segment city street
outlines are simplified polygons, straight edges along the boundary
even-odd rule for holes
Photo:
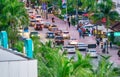
[[[69,24],[67,24],[62,20],[58,18],[52,14],[49,14],[48,17],[48,19],[43,19],[46,21],[52,23],[50,24],[54,24],[51,22],[53,21],[51,20],[53,16],[55,19],[55,24],[54,22],[55,26],[56,24],[58,28],[63,31],[66,30],[68,30],[70,32],[70,36],[76,38],[78,40],[80,41],[78,42],[82,42],[86,44],[95,44],[96,43],[95,38],[94,36],[87,36],[84,38],[80,38],[77,29],[76,31],[76,27],[72,26],[69,28],[68,25]],[[116,65],[120,65],[120,59],[119,61],[117,53],[118,49],[114,48],[115,47],[117,46],[113,46],[113,48],[112,49],[108,48],[109,54],[108,55],[112,56],[110,57],[110,61],[114,63]],[[42,31],[37,31],[40,33],[41,41],[45,42],[49,40],[49,39],[44,38],[46,37],[46,32],[48,32],[48,29],[44,28],[43,29]],[[100,47],[98,47],[96,48],[98,55],[99,53],[99,56],[103,54],[101,51],[102,51]],[[96,64],[98,63],[98,59],[93,59],[93,64],[97,65]],[[68,40],[65,40],[65,45],[69,44],[68,43]],[[31,27],[30,26],[30,31],[34,31],[35,30]],[[80,52],[84,55],[86,54],[84,52]],[[69,58],[71,56],[70,54]]]

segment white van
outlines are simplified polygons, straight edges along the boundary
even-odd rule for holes
[[[89,49],[87,50],[87,54],[91,55],[90,56],[90,57],[95,58],[99,57],[98,56],[96,49],[92,48],[94,49]]]

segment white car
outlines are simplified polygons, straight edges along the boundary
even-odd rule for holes
[[[76,48],[81,51],[86,51],[88,47],[88,45],[84,43],[79,42],[79,43],[75,45]]]
[[[88,49],[87,52],[87,54],[91,55],[90,56],[90,57],[97,58],[98,56],[96,49]]]
[[[41,21],[42,19],[40,15],[36,15],[36,18],[34,18],[38,21]]]
[[[72,45],[77,45],[79,41],[75,38],[71,38],[69,41],[69,44]]]
[[[64,52],[65,50],[70,54],[74,54],[75,52],[75,47],[73,46],[67,45],[69,46],[64,46],[63,49]]]
[[[70,33],[67,31],[63,31],[62,34],[63,38],[68,39],[70,39]]]

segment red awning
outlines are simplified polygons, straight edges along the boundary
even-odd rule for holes
[[[84,14],[82,15],[88,17],[88,16],[87,12],[86,14]]]
[[[103,19],[101,20],[104,24],[106,22],[106,18],[102,18]]]

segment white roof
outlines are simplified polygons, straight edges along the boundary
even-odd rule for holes
[[[1,62],[5,61],[3,62],[7,61],[22,61],[20,60],[25,61],[23,60],[28,60],[30,59],[20,53],[16,52],[12,50],[4,49],[0,47],[0,62]]]

